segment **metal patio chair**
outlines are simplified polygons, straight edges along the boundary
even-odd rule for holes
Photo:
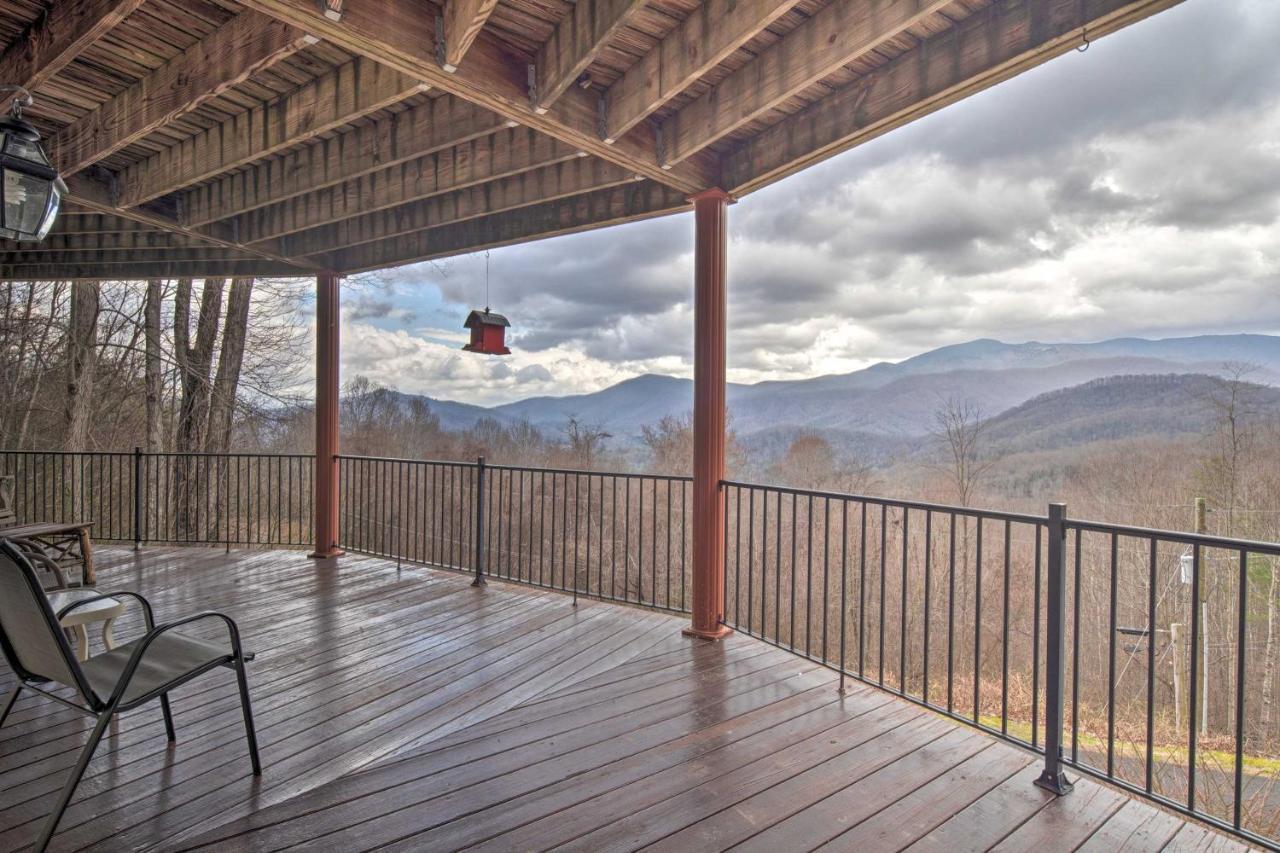
[[[35,844],[35,851],[45,851],[111,719],[118,713],[159,698],[169,742],[177,740],[167,692],[221,665],[236,670],[245,730],[254,775],[262,775],[244,664],[253,657],[243,653],[236,623],[223,613],[205,612],[157,626],[150,603],[138,593],[119,591],[76,601],[55,613],[29,560],[17,547],[0,539],[0,649],[18,680],[0,711],[0,726],[25,687],[98,719]],[[146,627],[145,635],[83,662],[77,660],[58,622],[69,612],[103,598],[130,599],[141,605]],[[227,645],[190,637],[173,629],[204,619],[222,620],[229,633]],[[52,692],[52,687],[69,687],[76,693],[70,699]]]

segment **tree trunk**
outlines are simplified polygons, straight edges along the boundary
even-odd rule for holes
[[[144,316],[146,431],[146,451],[156,453],[162,451],[161,422],[162,368],[160,326],[162,283],[159,279],[148,280]]]
[[[88,449],[93,384],[97,357],[97,333],[99,306],[99,283],[76,283],[71,290],[69,333],[67,340],[68,379],[67,384],[65,449],[72,451],[82,451]]]
[[[254,278],[237,278],[232,281],[224,327],[218,366],[212,392],[205,446],[206,451],[225,452],[229,450],[236,396],[247,336],[247,326]]]
[[[196,453],[202,449],[208,420],[212,357],[217,335],[224,279],[206,279],[203,286],[194,344],[190,343],[191,280],[180,280],[175,300],[175,348],[180,367],[181,393],[175,449],[180,454]],[[198,538],[199,525],[192,515],[192,507],[199,507],[198,490],[211,484],[192,480],[202,468],[198,457],[180,455],[173,459],[173,487],[175,536],[179,539]]]

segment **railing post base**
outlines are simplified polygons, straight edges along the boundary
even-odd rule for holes
[[[1065,773],[1060,771],[1054,774],[1046,770],[1034,781],[1035,785],[1058,796],[1064,795],[1071,792],[1074,786]]]
[[[469,586],[474,587],[483,587],[487,586],[487,583],[483,577],[476,577]]]
[[[682,629],[682,634],[688,637],[712,641],[723,639],[733,633],[732,629],[725,625],[721,625],[714,629],[709,631],[689,627]]]
[[[339,548],[331,548],[326,552],[316,551],[308,552],[307,557],[314,559],[325,559],[339,557],[345,555],[345,551]]]

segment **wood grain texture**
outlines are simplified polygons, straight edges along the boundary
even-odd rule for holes
[[[632,184],[637,180],[633,174],[612,164],[590,158],[572,158],[453,192],[432,195],[421,201],[377,212],[347,217],[330,225],[284,238],[278,245],[281,250],[297,256],[327,255],[335,245],[347,250],[434,228],[566,199],[589,192]]]
[[[606,139],[617,139],[654,111],[676,96],[793,7],[795,0],[705,0],[679,26],[626,71],[606,92]]]
[[[349,271],[360,271],[398,265],[571,233],[687,210],[690,206],[684,194],[647,180],[555,201],[537,204],[521,209],[446,225],[314,257],[315,261]]]
[[[268,241],[342,220],[365,215],[445,193],[470,187],[570,160],[580,159],[576,149],[525,128],[503,129],[491,135],[361,176],[353,180],[256,210],[234,220],[242,239],[249,243]],[[284,254],[289,252],[277,245],[276,250]],[[346,243],[329,243],[330,247]]]
[[[163,150],[123,170],[119,176],[120,194],[119,207],[132,207],[279,152],[425,90],[425,85],[371,60],[358,57],[323,76],[314,79],[282,97],[238,115],[172,147]]]
[[[64,175],[77,172],[133,143],[303,48],[314,40],[301,31],[250,11],[237,17],[70,126],[63,129],[49,141],[48,155]]]
[[[249,673],[266,773],[256,781],[247,771],[233,679],[223,671],[173,692],[179,742],[168,747],[159,715],[141,710],[123,716],[103,743],[54,840],[54,850],[164,849],[174,851],[536,849],[583,851],[792,850],[1158,850],[1243,851],[1245,846],[1082,778],[1070,796],[1055,798],[1032,786],[1037,756],[862,684],[839,694],[834,672],[740,634],[712,644],[680,636],[685,619],[592,601],[495,581],[475,590],[466,574],[424,569],[356,555],[317,562],[295,552],[150,547],[141,552],[99,550],[100,586],[139,589],[153,601],[161,620],[208,607],[237,617],[247,646],[258,654]],[[90,721],[42,697],[20,699],[0,735],[0,846],[17,850],[30,840]],[[117,626],[121,637],[140,629],[132,614]]]
[[[626,26],[645,5],[646,0],[579,0],[562,20],[539,50],[535,59],[536,82],[535,109],[545,112],[569,86],[574,84],[613,37]]]
[[[999,2],[923,43],[756,136],[725,159],[725,184],[738,194],[751,191],[1036,66],[1079,45],[1086,25],[1091,41],[1181,2],[1179,0],[1034,0],[1015,3]]]
[[[443,65],[446,71],[452,72],[456,70],[497,5],[497,0],[445,0],[443,16],[445,52]]]
[[[37,90],[141,5],[143,0],[66,0],[49,6],[47,11],[0,55],[0,82],[24,86],[29,90]]]
[[[527,63],[502,47],[501,43],[482,32],[468,51],[466,62],[452,75],[436,64],[433,53],[436,24],[433,7],[413,0],[380,0],[346,9],[341,25],[318,18],[309,0],[245,0],[244,5],[292,24],[310,28],[326,40],[386,65],[585,151],[646,176],[682,192],[694,192],[719,184],[719,169],[715,157],[692,158],[671,169],[664,169],[658,160],[656,139],[651,128],[639,128],[613,145],[606,144],[598,135],[598,105],[596,95],[570,88],[544,115],[535,111],[528,98]]]
[[[772,109],[811,84],[818,81],[949,5],[952,0],[836,0],[662,123],[666,162],[677,163]]]
[[[231,217],[361,177],[366,174],[493,134],[510,126],[502,117],[451,96],[446,96],[276,157],[269,158],[244,170],[183,193],[183,206],[188,224],[199,225]]]

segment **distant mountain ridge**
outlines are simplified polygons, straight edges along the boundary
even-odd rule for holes
[[[987,338],[939,348],[896,363],[883,362],[855,372],[804,379],[729,385],[728,398],[732,423],[740,437],[768,441],[801,429],[817,429],[881,451],[929,433],[934,411],[948,398],[969,400],[998,422],[1021,406],[1048,394],[1110,377],[1192,375],[1221,375],[1227,362],[1248,363],[1258,368],[1249,379],[1266,384],[1280,382],[1280,335],[1237,334],[1160,339],[1122,338],[1091,343],[1005,343]],[[525,420],[546,430],[558,430],[570,416],[607,429],[621,444],[637,443],[642,427],[668,415],[683,416],[692,406],[692,381],[681,378],[650,374],[629,379],[596,392],[560,397],[535,397],[489,408],[427,398],[446,429],[466,429],[484,417],[506,424]],[[1052,398],[1035,403],[1042,407],[1052,403]]]

